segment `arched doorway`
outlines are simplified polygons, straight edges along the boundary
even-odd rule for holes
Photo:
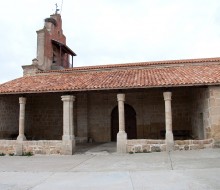
[[[136,139],[137,137],[136,120],[136,113],[134,109],[130,105],[126,104],[124,105],[125,113],[125,130],[127,134],[128,139]],[[111,139],[112,141],[116,141],[117,139],[117,134],[119,130],[118,112],[118,106],[117,106],[112,110],[111,117]]]

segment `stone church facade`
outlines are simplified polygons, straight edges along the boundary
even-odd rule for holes
[[[78,143],[99,142],[107,142],[116,141],[118,153],[137,152],[182,150],[217,147],[220,139],[220,58],[214,58],[147,62],[83,67],[73,67],[73,56],[77,56],[66,44],[66,39],[62,30],[62,22],[60,14],[54,14],[45,20],[44,28],[37,32],[37,56],[30,65],[23,66],[24,76],[0,85],[0,152],[21,154],[25,152],[32,152],[36,154],[73,154]]]

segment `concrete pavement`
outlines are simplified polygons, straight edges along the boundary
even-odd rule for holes
[[[50,155],[52,156],[40,155],[36,155],[31,157],[13,156],[8,156],[0,157],[0,190],[17,189],[25,190],[30,189],[36,190],[49,189],[61,189],[66,190],[71,189],[87,189],[91,190],[96,189],[118,189],[123,190],[138,189],[181,189],[179,190],[197,189],[201,190],[206,189],[220,189],[220,149],[212,149],[188,151],[176,151],[169,154],[165,152],[149,153],[143,153],[120,155],[115,153],[114,144],[106,144],[95,147],[90,147],[90,149],[83,148],[74,155],[70,156]]]

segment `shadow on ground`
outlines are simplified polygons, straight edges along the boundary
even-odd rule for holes
[[[97,155],[107,155],[112,153],[116,153],[116,144],[115,142],[111,142],[109,143],[90,143],[80,144],[76,145],[76,150],[75,154],[80,154]]]

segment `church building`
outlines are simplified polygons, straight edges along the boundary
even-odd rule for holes
[[[66,38],[63,33],[61,15],[56,13],[45,19],[44,28],[37,31],[37,55],[30,65],[23,65],[23,77],[15,79],[0,85],[0,153],[13,153],[19,155],[26,152],[31,152],[35,154],[64,154],[69,155],[74,154],[76,146],[82,143],[89,143],[96,142],[101,143],[114,142],[118,153],[186,150],[219,147],[220,143],[220,58],[210,58],[175,60],[143,62],[109,65],[104,65],[81,67],[74,67],[73,58],[76,54],[66,43]]]

